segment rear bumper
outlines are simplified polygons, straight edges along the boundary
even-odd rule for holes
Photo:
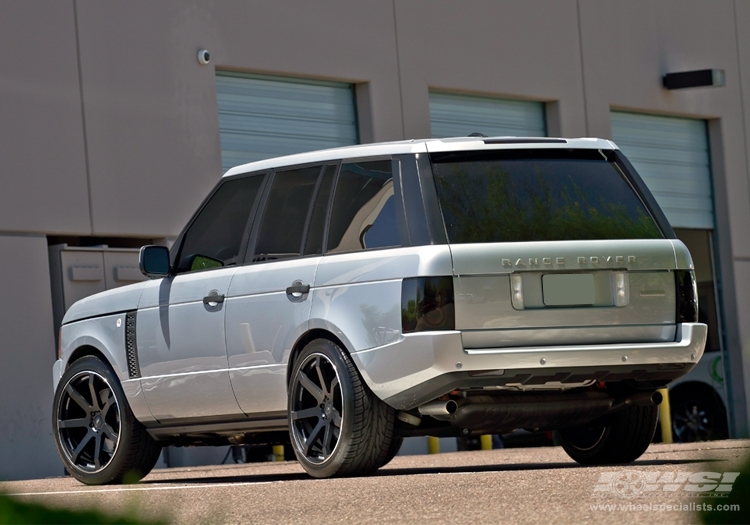
[[[416,407],[456,388],[515,385],[543,389],[545,384],[574,385],[588,380],[615,381],[629,380],[658,382],[664,384],[685,374],[700,360],[705,347],[707,326],[700,323],[685,323],[677,326],[677,333],[675,342],[470,349],[464,349],[460,331],[405,334],[399,342],[351,354],[366,383],[376,395],[395,408],[404,410]]]

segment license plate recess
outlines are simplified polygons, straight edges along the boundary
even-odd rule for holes
[[[543,301],[546,306],[589,306],[595,304],[596,299],[596,295],[594,275],[590,273],[578,273],[576,274],[546,274],[542,276]]]

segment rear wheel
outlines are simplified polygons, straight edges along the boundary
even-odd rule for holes
[[[653,437],[656,427],[658,407],[654,406],[632,406],[609,416],[607,425],[591,425],[573,428],[563,429],[556,431],[556,438],[570,457],[579,463],[587,465],[593,465],[629,463],[635,460],[645,452]]]
[[[82,483],[93,485],[138,481],[150,472],[158,459],[161,448],[148,434],[145,428],[133,416],[119,381],[110,367],[96,357],[85,357],[73,363],[65,372],[56,390],[53,407],[53,433],[58,451],[68,472]]]
[[[389,449],[383,460],[383,462],[380,466],[384,466],[389,463],[397,454],[401,447],[403,443],[403,437],[394,437],[392,441]]]
[[[393,409],[378,399],[364,384],[349,356],[337,344],[325,339],[317,339],[308,344],[297,358],[292,370],[288,402],[288,417],[292,446],[300,463],[310,475],[321,478],[335,476],[367,475],[383,465],[392,451],[394,436],[395,414]]]

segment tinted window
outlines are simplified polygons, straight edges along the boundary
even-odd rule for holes
[[[317,254],[322,254],[324,231],[326,218],[333,180],[336,170],[336,165],[327,166],[317,193],[309,227],[307,240],[304,251],[304,255]]]
[[[398,246],[402,244],[395,212],[393,180],[390,160],[343,164],[337,181],[328,238],[328,253],[334,253],[393,246]]]
[[[263,180],[263,174],[248,177],[227,180],[219,187],[197,216],[186,233],[182,244],[180,268],[186,270],[190,268],[189,260],[197,255],[221,261],[224,266],[237,263],[240,247],[251,210]]]
[[[598,151],[525,150],[521,151],[459,154],[433,156],[433,171],[449,241],[453,243],[614,239],[640,239],[661,238],[661,234],[647,210],[614,164],[604,159]]]
[[[295,257],[301,254],[304,229],[310,211],[310,207],[317,181],[321,171],[321,166],[317,167],[280,171],[274,175],[256,243],[254,261]]]

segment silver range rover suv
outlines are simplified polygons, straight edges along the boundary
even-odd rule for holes
[[[153,469],[162,445],[291,444],[304,470],[316,477],[367,475],[392,460],[405,436],[457,436],[507,432],[517,428],[556,430],[566,452],[581,464],[628,463],[647,449],[655,429],[660,387],[685,374],[702,358],[707,326],[697,322],[697,298],[692,260],[633,167],[612,142],[598,139],[501,138],[472,137],[374,144],[313,152],[247,164],[228,171],[171,247],[147,246],[140,251],[141,269],[151,280],[91,296],[74,304],[64,317],[54,374],[53,429],[59,453],[68,471],[83,483],[98,484],[138,479]]]

